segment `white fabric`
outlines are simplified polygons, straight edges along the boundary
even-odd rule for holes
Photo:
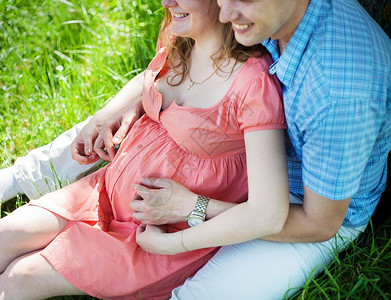
[[[254,240],[239,244],[222,247],[217,253],[193,278],[189,278],[183,285],[173,290],[171,299],[192,300],[211,300],[222,299],[226,300],[249,299],[281,299],[290,296],[303,287],[308,278],[317,275],[323,268],[329,264],[334,256],[349,245],[359,234],[365,230],[366,226],[351,228],[342,226],[334,238],[322,243],[281,243],[258,240]],[[291,202],[299,204],[300,200],[291,195]]]
[[[81,165],[72,159],[71,154],[71,144],[73,140],[90,119],[88,119],[76,125],[59,136],[50,143],[39,148],[33,150],[23,157],[18,158],[14,164],[15,168],[14,176],[21,190],[31,199],[35,199],[50,191],[52,191],[60,187],[60,182],[62,186],[74,181],[97,164],[87,165]]]
[[[13,175],[15,171],[16,168],[13,166],[4,169],[0,169],[0,203],[2,203],[14,197],[18,193],[22,193],[22,191],[16,181]]]

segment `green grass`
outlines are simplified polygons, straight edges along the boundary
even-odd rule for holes
[[[0,7],[0,147],[0,167],[9,166],[17,157],[24,154],[29,150],[48,142],[60,133],[95,112],[136,74],[145,68],[153,56],[155,43],[162,14],[159,2],[142,0],[134,1],[93,1],[81,0],[70,2],[63,0],[54,1],[0,0]]]
[[[359,300],[366,299],[381,299],[385,300],[391,298],[391,218],[386,222],[374,230],[369,226],[366,231],[360,243],[355,242],[345,251],[340,255],[335,257],[332,262],[320,276],[308,281],[304,288],[290,299],[355,299]]]
[[[10,166],[18,156],[22,156],[32,149],[49,142],[56,136],[76,123],[83,120],[97,110],[137,73],[146,67],[154,52],[155,43],[162,14],[159,1],[141,0],[135,1],[75,0],[69,2],[65,0],[37,1],[0,0],[0,168]],[[391,219],[386,224],[367,234],[365,243],[359,247],[354,244],[348,250],[344,258],[336,257],[324,273],[307,283],[303,289],[290,299],[391,299]],[[1,217],[26,201],[26,198],[17,198],[1,207]],[[55,299],[90,299],[90,297],[58,297]]]

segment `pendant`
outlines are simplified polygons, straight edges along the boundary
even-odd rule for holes
[[[194,86],[195,82],[191,82],[189,85],[189,86],[186,91],[188,91]]]

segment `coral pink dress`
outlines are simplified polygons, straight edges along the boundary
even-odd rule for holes
[[[194,192],[214,198],[237,203],[245,201],[247,197],[247,183],[244,132],[268,129],[282,129],[286,127],[281,99],[280,85],[277,79],[267,72],[271,61],[267,56],[260,58],[251,58],[244,64],[224,97],[216,104],[206,109],[178,106],[174,101],[162,111],[162,97],[154,87],[155,79],[166,63],[165,49],[161,47],[147,69],[142,101],[145,113],[134,125],[121,146],[113,162],[89,176],[29,203],[44,208],[69,220],[62,232],[42,251],[42,255],[70,282],[79,289],[95,297],[109,299],[164,299],[169,297],[172,289],[184,283],[185,279],[195,274],[216,252],[217,248],[202,249],[175,255],[154,255],[144,252],[136,243],[135,232],[140,223],[133,221],[129,203],[136,195],[130,184],[139,182],[144,177],[165,177],[174,179]],[[167,226],[168,233],[188,228],[184,222]]]

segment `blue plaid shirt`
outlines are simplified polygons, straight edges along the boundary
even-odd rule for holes
[[[274,62],[269,71],[276,74],[283,85],[284,106],[288,127],[289,142],[287,146],[290,187],[291,193],[303,196],[303,184],[320,195],[335,200],[339,200],[352,197],[350,205],[343,225],[354,227],[366,224],[373,213],[381,194],[385,187],[387,163],[387,155],[391,148],[391,42],[389,38],[359,4],[356,0],[311,0],[305,15],[281,56],[279,56],[276,40],[268,39],[263,43],[271,54]]]

